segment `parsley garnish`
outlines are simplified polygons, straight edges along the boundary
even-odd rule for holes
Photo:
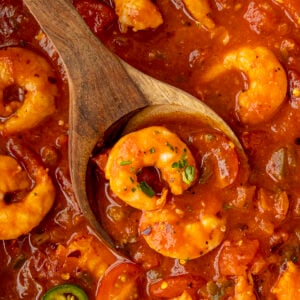
[[[149,153],[155,153],[155,148],[153,147],[152,148],[151,147],[149,151],[151,152]]]
[[[185,166],[187,162],[187,160],[185,159],[181,160],[180,160],[176,162],[175,161],[172,165],[172,169],[173,168],[183,169]]]
[[[183,169],[186,166],[187,162],[187,149],[185,148],[184,147],[183,154],[181,157],[181,160],[178,161],[173,163],[172,165],[172,169],[173,168]]]
[[[166,146],[170,148],[170,150],[174,152],[175,150],[174,146],[173,146],[168,142],[166,142]]]
[[[190,183],[194,180],[195,172],[195,168],[192,166],[187,166],[184,171],[183,170],[182,177],[183,181],[187,184],[192,184]]]
[[[125,160],[127,161],[122,161],[118,164],[120,164],[120,166],[130,165],[132,162],[129,160]]]
[[[141,181],[138,186],[144,194],[145,194],[150,197],[151,197],[155,196],[155,192],[145,181]]]
[[[224,204],[223,207],[224,210],[232,209],[234,207],[232,205],[228,204]]]

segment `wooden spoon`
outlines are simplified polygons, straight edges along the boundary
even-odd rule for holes
[[[86,196],[86,174],[88,161],[94,147],[99,140],[103,140],[105,131],[119,119],[143,107],[150,106],[141,116],[144,118],[152,114],[177,111],[194,113],[201,117],[202,121],[222,130],[235,144],[242,158],[246,161],[246,157],[238,140],[232,131],[224,121],[206,105],[190,95],[178,89],[158,81],[140,72],[126,64],[109,51],[90,30],[69,0],[22,0],[36,19],[45,33],[54,44],[64,64],[68,79],[70,98],[69,137],[69,157],[71,178],[74,192],[84,214],[91,224],[100,234],[105,241],[112,245],[108,236],[98,223],[93,214]],[[155,105],[162,105],[158,111]]]

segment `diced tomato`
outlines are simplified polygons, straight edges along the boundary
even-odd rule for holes
[[[151,296],[155,297],[166,298],[171,298],[180,296],[185,290],[191,295],[195,295],[200,287],[204,284],[204,280],[198,276],[196,277],[190,274],[184,274],[182,275],[169,277],[164,279],[159,280],[151,285],[149,290]]]
[[[221,250],[219,257],[219,266],[221,275],[235,276],[244,275],[246,270],[254,260],[259,247],[259,242],[256,240],[250,240],[244,239],[237,242],[225,241]]]
[[[239,169],[239,159],[236,148],[229,138],[224,135],[220,134],[206,132],[204,133],[198,134],[192,137],[193,139],[193,144],[196,148],[202,158],[202,174],[200,177],[200,182],[205,183],[207,180],[212,179],[215,185],[220,188],[224,188],[232,184],[236,179],[238,175]]]
[[[155,251],[149,247],[144,238],[141,238],[138,243],[132,243],[128,244],[129,251],[130,255],[135,262],[143,266],[144,269],[147,270],[159,266],[159,262],[160,254]]]
[[[96,0],[75,0],[74,5],[79,13],[94,33],[96,34],[100,33],[116,19],[115,13],[113,9],[101,2]]]
[[[102,153],[101,153],[97,155],[97,156],[93,158],[93,160],[102,172],[105,172],[105,167],[107,163],[108,157],[108,153],[106,152]]]
[[[97,295],[95,300],[118,300],[137,299],[141,299],[141,296],[139,292],[139,285],[142,281],[142,269],[137,265],[133,263],[128,262],[124,262],[115,266],[107,272],[101,281]]]

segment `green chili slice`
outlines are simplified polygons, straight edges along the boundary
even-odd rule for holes
[[[54,287],[48,290],[44,295],[42,299],[43,300],[89,300],[89,299],[86,293],[79,286],[72,284],[63,284]]]

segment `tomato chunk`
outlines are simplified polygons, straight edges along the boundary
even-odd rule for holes
[[[167,298],[171,298],[180,296],[185,291],[190,295],[195,295],[200,287],[204,284],[204,280],[198,276],[194,276],[190,274],[184,274],[177,276],[172,276],[158,281],[154,283],[150,286],[150,295],[154,297]]]
[[[257,252],[259,247],[259,242],[256,240],[249,240],[245,239],[237,242],[225,241],[219,256],[219,266],[221,274],[231,276],[244,275],[248,267],[252,263]]]
[[[83,18],[92,31],[96,34],[100,33],[116,19],[116,16],[112,8],[109,7],[101,2],[93,0],[78,0],[74,1],[74,5],[79,13]]]
[[[115,266],[106,273],[101,282],[96,298],[96,300],[119,300],[138,299],[142,298],[139,292],[139,284],[141,283],[142,273],[142,269],[137,265],[133,263],[128,262],[124,262]]]

